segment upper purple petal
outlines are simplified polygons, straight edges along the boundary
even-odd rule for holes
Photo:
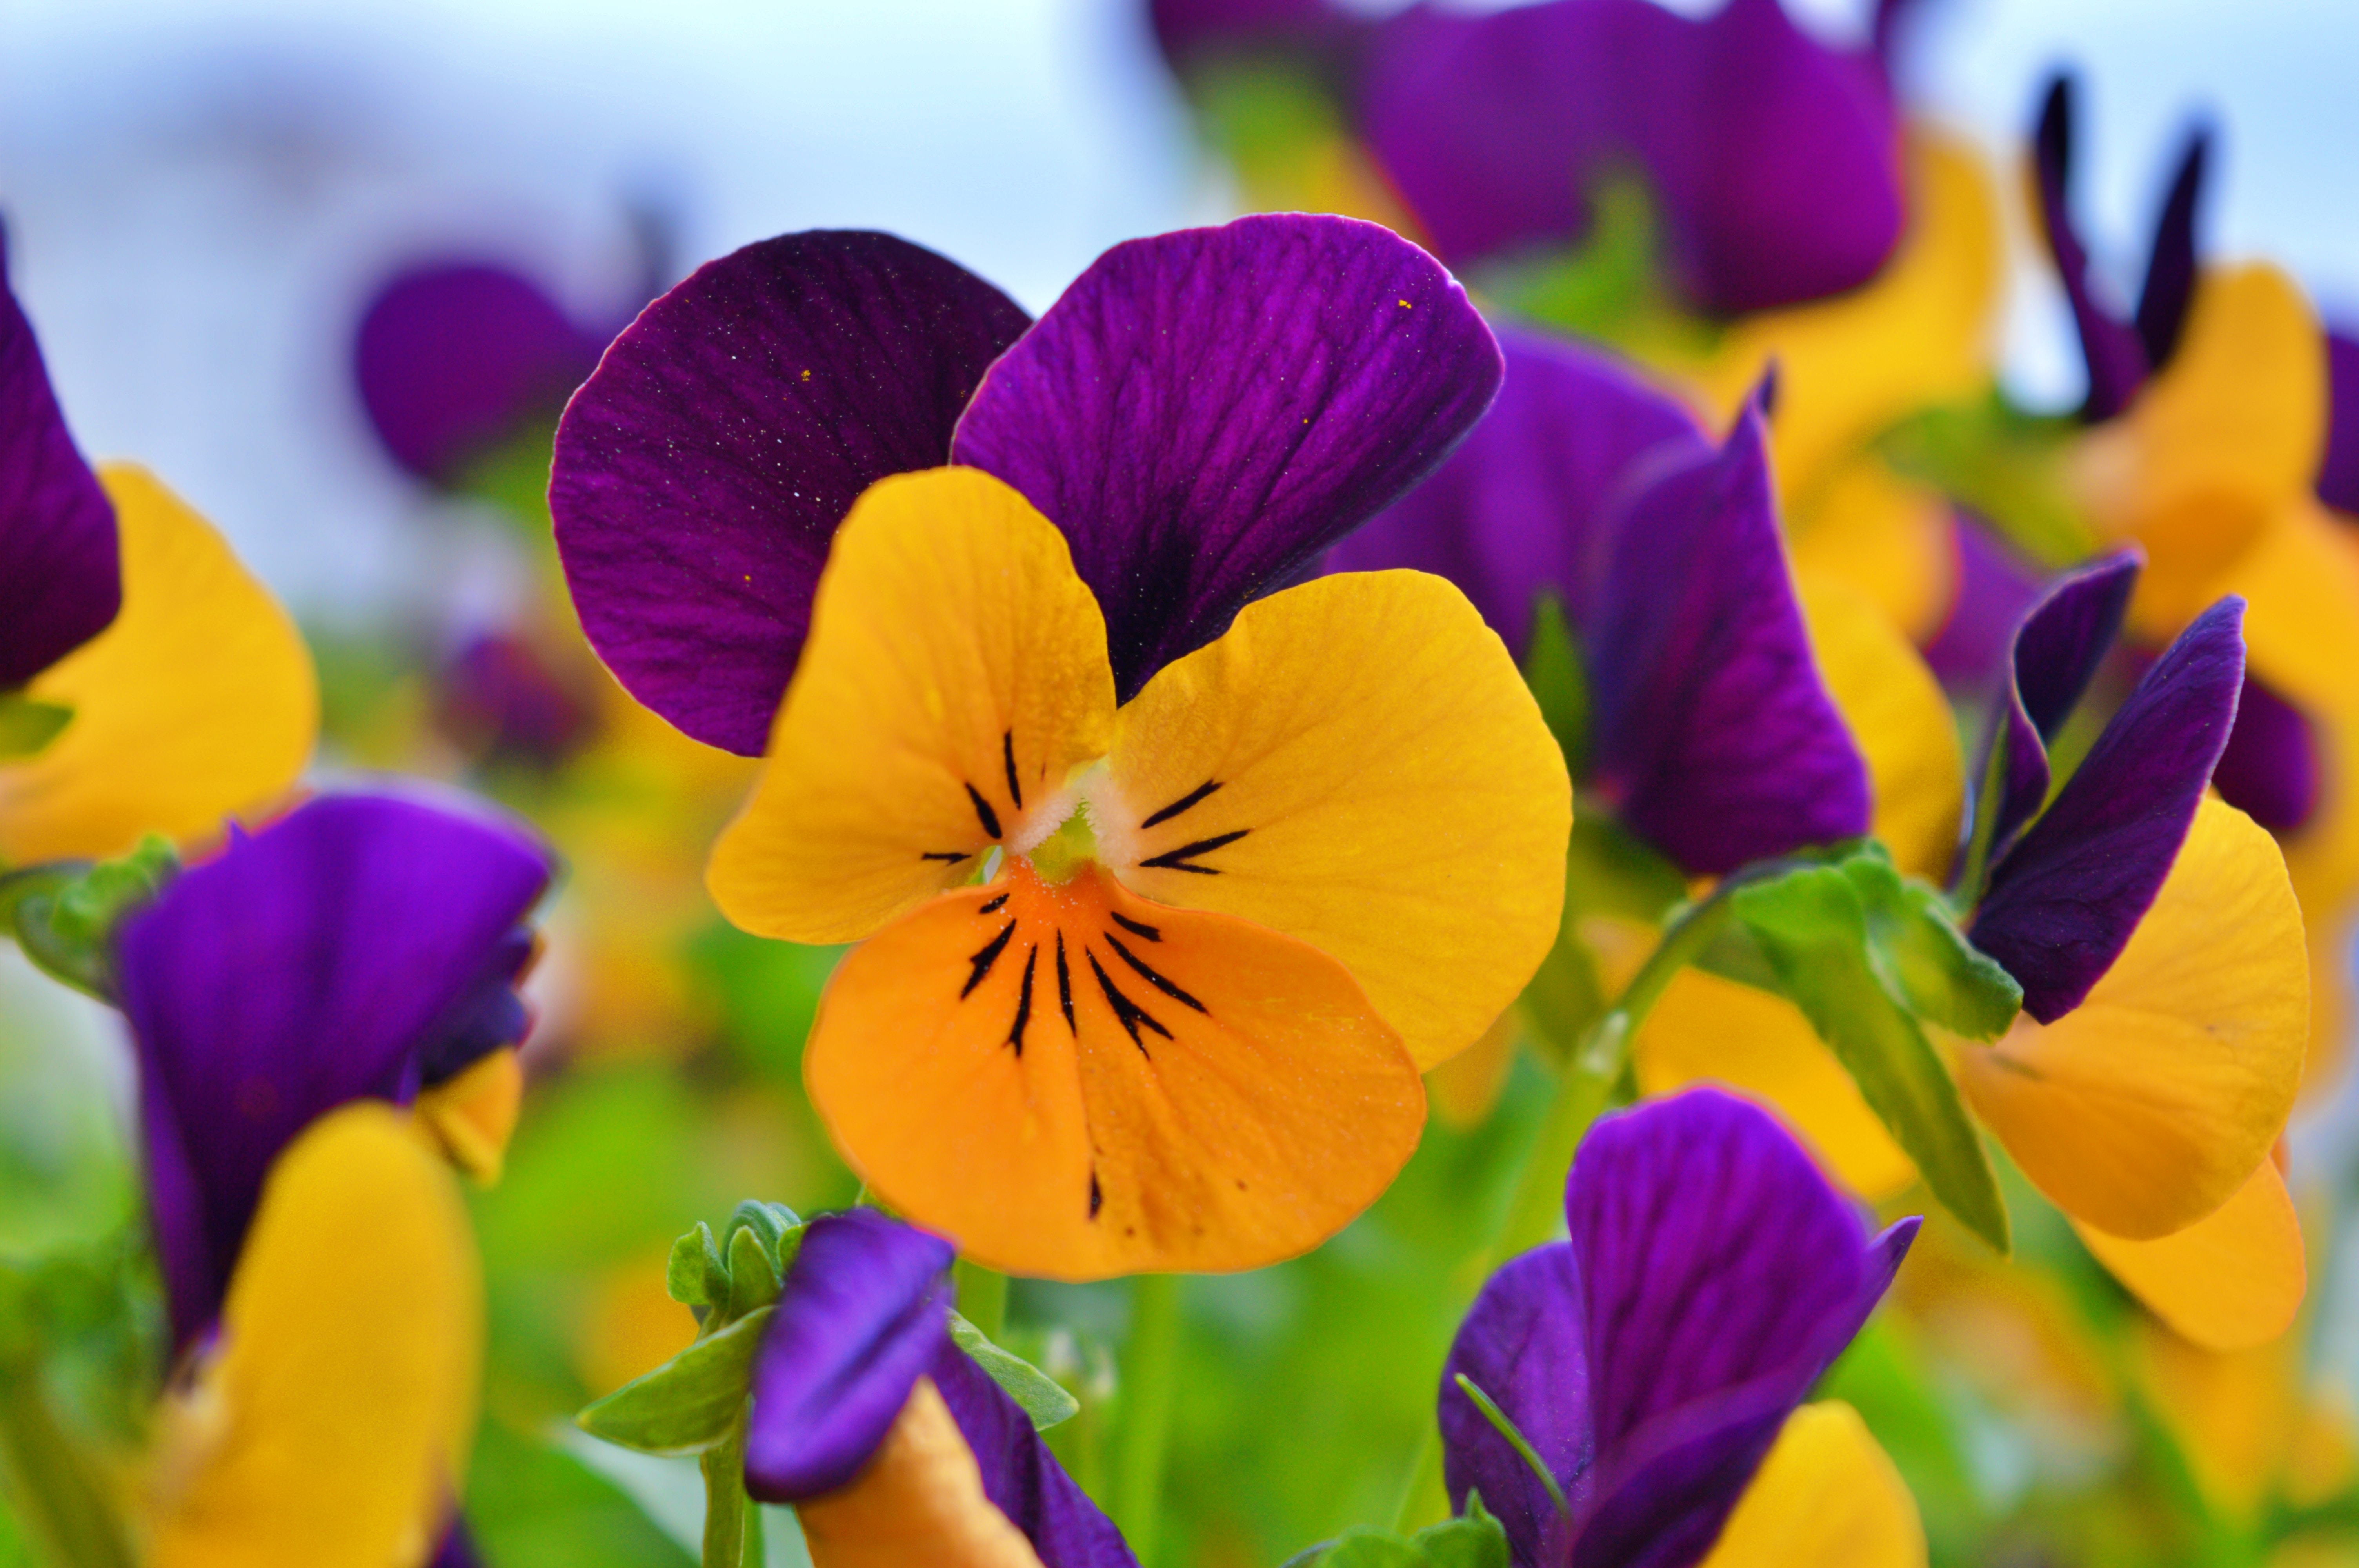
[[[1462,1374],[1491,1398],[1516,1425],[1576,1508],[1591,1468],[1593,1447],[1581,1281],[1571,1247],[1558,1242],[1528,1252],[1505,1265],[1487,1281],[1453,1341],[1441,1378],[1439,1408],[1445,1479],[1454,1512],[1463,1510],[1469,1490],[1479,1491],[1485,1509],[1500,1519],[1519,1564],[1563,1563],[1571,1528],[1530,1469],[1455,1380]]]
[[[2094,296],[2089,259],[2071,217],[2070,196],[2072,128],[2072,81],[2061,74],[2053,81],[2044,102],[2035,137],[2035,167],[2042,225],[2082,341],[2090,385],[2082,416],[2092,422],[2111,418],[2125,407],[2147,374],[2150,363],[2135,327]]]
[[[2330,505],[2344,513],[2359,514],[2359,339],[2338,330],[2327,333],[2330,400],[2327,438],[2316,486],[2317,494]]]
[[[986,1498],[1027,1536],[1046,1568],[1136,1568],[1136,1560],[1116,1527],[1076,1485],[1036,1433],[1027,1412],[984,1371],[953,1344],[943,1345],[929,1372],[980,1466]]]
[[[997,289],[933,253],[884,233],[813,232],[762,241],[705,265],[647,308],[614,341],[559,425],[549,496],[559,550],[586,634],[617,677],[638,699],[694,738],[745,755],[759,755],[807,633],[811,598],[834,530],[859,494],[877,478],[943,465],[959,416],[990,362],[1025,330],[1028,319]]]
[[[2294,832],[2309,821],[2318,804],[2321,779],[2318,740],[2308,717],[2247,669],[2227,745],[2215,766],[2212,782],[2223,799],[2274,833]]]
[[[2042,595],[2040,573],[2029,563],[2017,555],[1985,522],[1962,508],[1951,514],[1956,586],[1945,621],[1923,650],[1927,664],[1947,688],[1978,694],[1998,685],[2017,631],[2027,612]]]
[[[1613,510],[1624,489],[1649,470],[1641,459],[1667,445],[1690,456],[1710,450],[1694,419],[1676,399],[1647,384],[1611,356],[1568,342],[1515,330],[1498,334],[1506,369],[1498,399],[1464,442],[1433,475],[1329,552],[1329,570],[1421,569],[1445,577],[1459,586],[1520,658],[1527,637],[1535,596],[1553,591],[1579,622],[1601,564],[1598,523]]]
[[[947,1273],[955,1251],[949,1243],[870,1209],[814,1218],[804,1232],[753,1368],[745,1465],[746,1489],[766,1502],[799,1502],[848,1484],[866,1465],[899,1416],[918,1379],[927,1374],[943,1351],[961,1356],[947,1336],[951,1293]]]
[[[1752,860],[1865,833],[1870,815],[1865,765],[1818,673],[1785,559],[1757,407],[1747,407],[1723,449],[1677,463],[1641,492],[1615,522],[1584,643],[1591,687],[1592,749],[1598,783],[1628,824],[1693,874],[1722,874]]]
[[[2229,596],[2200,615],[2146,675],[2048,809],[1998,862],[1970,929],[1974,945],[2004,966],[2023,986],[2025,1011],[2048,1023],[2076,1007],[2119,955],[2169,871],[2234,723],[2244,676],[2243,600]]]
[[[113,507],[73,442],[55,397],[33,330],[6,282],[6,236],[0,230],[0,692],[19,687],[110,625],[119,609],[121,594],[116,529]]]
[[[1130,242],[1104,253],[986,375],[957,428],[953,458],[1008,481],[1060,528],[1103,612],[1119,699],[1128,700],[1158,669],[1220,635],[1245,603],[1289,581],[1323,551],[1436,468],[1491,404],[1503,374],[1499,348],[1459,286],[1430,256],[1375,223],[1330,216],[1279,213]]]
[[[2198,127],[2190,136],[2159,214],[2134,322],[2147,364],[2157,372],[2168,364],[2175,351],[2193,301],[2198,275],[2199,253],[2195,227],[2211,141],[2207,128]]]
[[[417,1087],[425,1058],[473,1026],[489,977],[505,978],[516,964],[512,934],[547,886],[547,854],[518,830],[471,816],[386,796],[320,797],[173,881],[152,905],[124,922],[116,944],[120,999],[137,1048],[151,1206],[177,1343],[184,1343],[213,1318],[268,1167],[283,1147],[318,1115],[358,1097],[400,1098]]]
[[[1634,167],[1650,184],[1670,271],[1690,298],[1705,310],[1734,314],[1822,297],[1865,283],[1897,244],[1904,220],[1897,114],[1876,59],[1827,49],[1796,28],[1776,0],[1736,0],[1700,21],[1678,16],[1647,0],[1552,0],[1547,4],[1476,15],[1419,5],[1379,29],[1362,94],[1362,117],[1371,147],[1444,255],[1461,265],[1527,246],[1575,243],[1588,225],[1586,196],[1600,179]]]

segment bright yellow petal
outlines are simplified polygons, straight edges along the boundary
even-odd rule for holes
[[[2280,1335],[2269,1342],[2225,1353],[2201,1348],[2169,1333],[2150,1327],[2135,1341],[2136,1361],[2164,1424],[2177,1439],[2205,1492],[2223,1508],[2246,1516],[2278,1482],[2305,1416],[2299,1380],[2299,1351],[2293,1337]]]
[[[1839,466],[1806,515],[1789,517],[1792,557],[1797,575],[1838,580],[1866,597],[1908,640],[1923,643],[1938,631],[1954,596],[1956,567],[1950,502],[1937,492],[1902,479],[1874,454],[1863,454]]]
[[[2165,1323],[2192,1343],[2217,1351],[2244,1350],[2278,1337],[2292,1322],[2307,1290],[2304,1243],[2296,1212],[2275,1162],[2266,1158],[2223,1206],[2184,1229],[2154,1240],[2124,1240],[2076,1221],[2082,1239],[2112,1273]]]
[[[975,469],[944,469],[889,477],[867,490],[839,529],[817,591],[810,635],[771,737],[767,764],[754,797],[719,841],[707,874],[711,893],[732,922],[758,935],[812,944],[857,940],[970,875],[995,839],[1026,849],[1069,816],[1068,771],[1105,752],[1114,696],[1102,616],[1059,531],[1009,487]]]
[[[117,512],[122,565],[123,608],[110,628],[29,684],[29,695],[75,709],[67,729],[37,757],[0,767],[0,860],[16,862],[123,854],[150,831],[186,843],[218,835],[225,818],[268,807],[287,792],[309,760],[318,729],[318,688],[308,648],[284,608],[240,565],[216,531],[143,470],[110,464],[100,474]]]
[[[1228,916],[1149,904],[1093,869],[1061,885],[1044,883],[1019,860],[994,884],[943,895],[846,956],[826,993],[804,1057],[810,1094],[850,1163],[890,1206],[995,1269],[1034,1276],[1087,1280],[1148,1271],[1222,1271],[1258,1267],[1307,1250],[1339,1229],[1383,1191],[1416,1146],[1426,1109],[1422,1085],[1398,1038],[1341,965],[1305,944]]]
[[[473,1418],[481,1346],[483,1304],[473,1240],[451,1176],[403,1115],[377,1102],[359,1102],[324,1117],[279,1156],[244,1246],[223,1308],[222,1351],[190,1392],[168,1406],[160,1442],[159,1507],[150,1562],[157,1568],[380,1568],[425,1561],[456,1491]]]
[[[1936,881],[1945,877],[1955,848],[1962,803],[1963,767],[1954,719],[1939,685],[1915,649],[1876,606],[1844,582],[1798,572],[1798,584],[1815,655],[1828,688],[1868,764],[1873,805],[1872,831],[1888,846],[1900,871]]]
[[[1651,1010],[1634,1041],[1634,1061],[1641,1093],[1650,1098],[1666,1096],[1691,1084],[1708,1082],[1727,1086],[1773,1108],[1845,1186],[1870,1200],[1897,1193],[1916,1178],[1914,1166],[1864,1100],[1856,1086],[1792,1001],[1701,969],[1680,971]]]
[[[1701,1568],[1917,1568],[1927,1562],[1928,1549],[1917,1507],[1899,1473],[1853,1408],[1840,1401],[1822,1401],[1796,1409],[1743,1495]]]
[[[2207,796],[2153,907],[2080,1008],[2045,1027],[2025,1015],[1995,1046],[1957,1045],[1952,1054],[1962,1089],[2027,1174],[2067,1213],[2122,1238],[2148,1240],[2184,1228],[2224,1204],[2252,1174],[2282,1130],[2299,1083],[2310,1016],[2308,956],[2301,918],[2275,842],[2241,812]]]
[[[419,1120],[436,1137],[453,1163],[478,1181],[495,1184],[501,1174],[506,1150],[516,1120],[525,1082],[519,1052],[508,1046],[489,1053],[449,1080],[419,1093],[413,1109]]]
[[[884,1443],[858,1477],[836,1492],[798,1506],[798,1514],[814,1568],[903,1568],[921,1563],[932,1568],[1040,1568],[1040,1561],[1023,1534],[984,1495],[979,1465],[931,1379],[920,1379]]]
[[[1469,1046],[1521,990],[1555,939],[1572,805],[1561,752],[1501,642],[1455,587],[1425,573],[1392,571],[1325,577],[1249,605],[1221,639],[1162,669],[1119,715],[1108,778],[1093,789],[1092,811],[1104,860],[1131,890],[1161,903],[1239,915],[1307,942],[1347,967],[1424,1068]]]

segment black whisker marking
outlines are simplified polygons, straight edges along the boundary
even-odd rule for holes
[[[996,840],[1002,836],[1001,823],[993,806],[969,783],[964,786],[981,823],[989,837]]]
[[[986,914],[995,913],[1008,902],[1009,893],[1004,892],[978,906],[978,913]]]
[[[928,861],[937,861],[948,863],[956,863],[971,857],[968,852],[921,851],[921,860]]]
[[[1004,770],[1015,806],[1019,810],[1023,807],[1023,798],[1012,747],[1012,730],[1005,730],[1003,734],[1003,755]]]
[[[1128,917],[1118,912],[1110,912],[1113,919],[1125,929],[1148,941],[1160,942],[1160,934],[1158,927]]]
[[[1024,1038],[1031,1009],[1038,946],[1035,944],[1028,949],[1013,1026],[1006,1043],[1012,1046],[1019,1060],[1023,1052]]]
[[[1152,1060],[1138,1032],[1141,1023],[1166,1041],[1174,1038],[1169,1030],[1119,989],[1091,950],[1085,947],[1084,956],[1118,1022],[1144,1055]]]
[[[1209,780],[1183,796],[1151,814],[1140,823],[1141,828],[1153,827],[1190,809],[1223,787],[1223,782]]]
[[[1070,1033],[1077,1035],[1077,1027],[1064,940],[1061,930],[1057,933],[1056,967],[1060,1005]]]
[[[1091,1175],[1089,1199],[1089,1217],[1093,1220],[1097,1218],[1103,1205],[1103,1195],[1096,1172],[1093,1169]]]
[[[1203,1003],[1137,957],[1114,935],[1107,934],[1105,939],[1115,953],[1136,973],[1167,996],[1201,1013],[1210,1014]]]
[[[960,1000],[965,1000],[987,976],[1009,944],[1017,923],[1011,919],[992,940],[969,957],[973,972],[960,993]]]
[[[1220,875],[1219,869],[1190,863],[1193,859],[1234,842],[1248,835],[1251,829],[1239,829],[1196,841],[1139,862],[1141,868],[1162,869],[1208,875]]]

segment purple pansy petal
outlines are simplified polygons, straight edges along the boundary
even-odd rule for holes
[[[1330,59],[1367,26],[1359,16],[1324,0],[1149,0],[1151,27],[1166,61],[1180,70],[1201,59],[1225,55],[1290,54],[1319,61]]]
[[[980,1467],[986,1498],[1027,1536],[1046,1568],[1136,1568],[1136,1560],[1114,1525],[1078,1487],[1038,1437],[1027,1415],[984,1370],[952,1343],[940,1349],[929,1373]]]
[[[1956,587],[1943,624],[1922,650],[1928,665],[1946,687],[1975,695],[1999,684],[2017,629],[2042,595],[2041,576],[2032,565],[2017,555],[1985,522],[1962,509],[1952,514],[1952,534]]]
[[[2170,870],[2235,719],[2244,675],[2243,600],[2230,596],[2202,612],[2150,669],[2048,809],[1995,867],[1969,933],[1975,946],[2003,965],[2023,986],[2025,1011],[2049,1023],[2077,1006],[2118,956]]]
[[[2321,763],[2316,735],[2307,716],[2247,670],[2230,737],[2211,778],[2223,797],[2273,832],[2287,833],[2302,827],[2317,807],[2321,784]]]
[[[1246,601],[1285,584],[1329,546],[1434,470],[1490,406],[1503,373],[1499,348],[1459,286],[1431,257],[1381,226],[1342,217],[1280,213],[1130,242],[1103,254],[986,375],[957,427],[953,458],[1006,481],[1060,528],[1104,614],[1118,697],[1126,701],[1161,666],[1217,637]]]
[[[2199,127],[2190,137],[2158,218],[2145,280],[2134,319],[2147,364],[2157,373],[2168,364],[2177,346],[2193,299],[2198,275],[2198,250],[2195,225],[2211,140],[2208,130]]]
[[[2111,418],[2125,409],[2149,371],[2146,352],[2136,331],[2094,297],[2089,259],[2072,221],[2070,200],[2072,125],[2072,82],[2061,74],[2050,82],[2035,135],[2035,166],[2041,219],[2049,247],[2069,301],[2083,350],[2089,384],[2082,417],[2092,422]]]
[[[1754,1381],[1672,1413],[1643,1431],[1614,1461],[1612,1472],[1595,1477],[1596,1496],[1568,1560],[1571,1568],[1684,1568],[1704,1558],[1799,1398],[1770,1384]]]
[[[112,505],[73,442],[56,400],[31,325],[6,283],[6,235],[0,230],[0,692],[19,687],[110,625],[120,607],[121,592],[116,527]]]
[[[1723,449],[1672,468],[1637,495],[1615,524],[1586,640],[1596,781],[1629,825],[1693,874],[1722,874],[1755,860],[1865,833],[1870,816],[1865,765],[1818,673],[1792,586],[1777,524],[1760,413],[1748,406]]]
[[[593,696],[576,689],[528,641],[508,633],[488,633],[471,638],[443,669],[437,684],[437,719],[440,728],[475,756],[524,762],[542,772],[551,771],[587,741],[599,722]]]
[[[2359,514],[2359,339],[2339,331],[2330,331],[2327,336],[2330,395],[2329,428],[2315,492],[2327,504],[2347,514]]]
[[[813,1219],[804,1232],[754,1367],[745,1465],[747,1491],[766,1502],[798,1502],[838,1489],[860,1473],[899,1416],[918,1379],[927,1374],[949,1342],[951,1244],[871,1210],[855,1210]]]
[[[537,952],[537,939],[530,928],[518,925],[494,946],[475,976],[440,1017],[422,1033],[414,1053],[418,1087],[431,1087],[451,1079],[493,1051],[522,1044],[530,1030],[531,1014],[516,989]]]
[[[318,799],[172,881],[153,905],[125,921],[116,942],[120,1000],[136,1042],[153,1222],[165,1273],[176,1343],[184,1343],[212,1318],[269,1165],[288,1141],[321,1113],[358,1097],[397,1097],[418,1082],[419,1054],[473,1015],[486,977],[513,963],[513,931],[542,893],[550,871],[545,853],[517,830],[411,801],[351,795]]]
[[[560,422],[549,494],[558,546],[585,633],[632,695],[693,738],[745,755],[759,755],[806,634],[811,599],[834,530],[859,494],[876,479],[948,461],[952,428],[987,365],[1027,328],[1026,315],[995,287],[933,253],[883,233],[814,232],[766,240],[707,265],[649,307],[614,343]]]
[[[474,1548],[462,1519],[454,1517],[428,1568],[482,1568],[482,1561]]]
[[[1424,569],[1459,585],[1519,658],[1527,637],[1535,595],[1550,590],[1582,621],[1588,588],[1598,572],[1596,523],[1613,510],[1622,489],[1647,455],[1667,445],[1694,457],[1710,453],[1702,433],[1680,403],[1646,384],[1610,356],[1556,340],[1507,330],[1498,334],[1506,369],[1498,399],[1466,440],[1432,476],[1329,552],[1329,570]]]
[[[1558,1242],[1528,1252],[1505,1265],[1487,1281],[1457,1334],[1442,1373],[1439,1406],[1445,1479],[1453,1510],[1462,1511],[1469,1490],[1479,1491],[1486,1509],[1501,1520],[1519,1563],[1561,1563],[1571,1528],[1528,1466],[1455,1381],[1462,1374],[1492,1399],[1516,1426],[1572,1501],[1587,1477],[1593,1446],[1589,1418],[1590,1397],[1580,1276],[1571,1246]]]

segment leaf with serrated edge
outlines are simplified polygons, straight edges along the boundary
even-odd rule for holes
[[[575,1421],[584,1432],[622,1447],[665,1456],[698,1454],[714,1446],[728,1435],[747,1399],[753,1361],[775,1309],[765,1307],[694,1343],[669,1361],[582,1411]]]
[[[967,1320],[953,1312],[950,1317],[950,1334],[954,1343],[995,1380],[1027,1412],[1036,1432],[1048,1430],[1079,1413],[1079,1400],[1047,1374],[993,1343]]]

